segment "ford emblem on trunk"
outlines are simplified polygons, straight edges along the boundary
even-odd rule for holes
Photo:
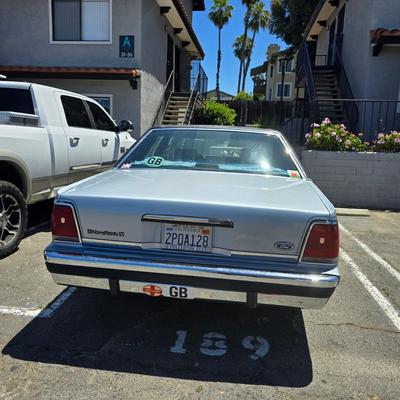
[[[294,248],[294,245],[292,243],[286,242],[276,242],[274,245],[275,248],[282,250],[290,250]]]

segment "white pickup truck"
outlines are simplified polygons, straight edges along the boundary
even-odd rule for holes
[[[27,222],[27,204],[54,197],[59,188],[110,168],[135,141],[128,132],[132,127],[130,121],[124,120],[117,126],[108,113],[95,101],[85,96],[54,88],[32,83],[1,81],[0,86],[0,259],[8,255],[17,247],[23,236]]]

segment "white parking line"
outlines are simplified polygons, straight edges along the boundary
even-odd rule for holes
[[[39,315],[42,311],[43,310],[38,308],[34,309],[32,308],[18,307],[14,307],[0,306],[0,314],[7,315],[21,316],[30,317],[35,317]]]
[[[367,291],[377,303],[394,325],[400,332],[400,314],[386,298],[372,283],[364,274],[359,267],[347,253],[342,248],[340,254],[343,259],[350,267],[353,273],[359,280]]]
[[[76,287],[70,287],[63,292],[51,303],[44,309],[37,308],[17,307],[0,306],[0,314],[7,315],[21,316],[25,317],[50,318],[59,307],[76,291]]]
[[[376,253],[368,246],[364,243],[362,242],[349,231],[341,224],[339,224],[341,230],[350,236],[363,250],[383,267],[391,274],[400,282],[400,272],[398,271]]]

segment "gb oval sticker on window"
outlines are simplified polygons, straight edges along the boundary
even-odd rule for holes
[[[162,157],[153,156],[145,159],[145,163],[150,167],[159,167],[163,164],[164,160]]]

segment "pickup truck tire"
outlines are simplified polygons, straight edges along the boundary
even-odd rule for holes
[[[9,255],[16,249],[23,237],[26,228],[27,220],[27,206],[23,195],[16,185],[8,182],[0,180],[0,259]]]

